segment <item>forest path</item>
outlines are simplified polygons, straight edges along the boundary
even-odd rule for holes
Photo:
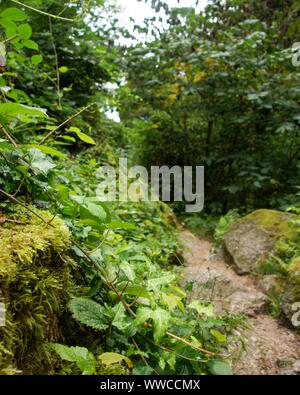
[[[247,315],[249,328],[241,331],[244,336],[248,339],[246,351],[242,351],[242,347],[239,341],[234,347],[233,353],[235,357],[233,366],[235,374],[257,375],[290,374],[300,373],[300,336],[266,313],[267,297],[260,291],[258,282],[251,276],[240,276],[227,264],[222,256],[212,254],[212,242],[200,239],[188,230],[181,229],[180,238],[183,248],[183,255],[185,260],[184,275],[184,282],[194,282],[193,290],[190,296],[196,300],[211,300],[216,310],[220,312],[227,310],[237,314],[241,313]]]

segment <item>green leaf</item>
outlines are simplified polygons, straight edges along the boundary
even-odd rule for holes
[[[67,66],[61,66],[60,68],[59,66],[59,72],[61,73],[65,73],[69,71],[67,70],[69,70]]]
[[[93,139],[93,138],[80,131],[80,129],[76,127],[70,127],[70,128],[66,130],[69,132],[75,133],[79,139],[88,144],[95,145],[96,143]]]
[[[125,362],[128,368],[131,369],[132,369],[133,365],[130,359],[127,357],[123,355],[111,352],[106,352],[108,353],[104,353],[99,356],[98,359],[103,365],[108,366],[115,364],[121,364]]]
[[[155,311],[147,307],[142,307],[137,310],[136,319],[136,324],[139,325],[144,323],[150,319],[152,319],[153,323],[153,334],[154,340],[157,344],[161,340],[168,328],[170,318],[170,314],[165,310],[161,308],[157,308]]]
[[[233,375],[232,369],[230,365],[226,362],[219,360],[214,360],[209,363],[210,368],[211,372],[215,375]]]
[[[126,330],[130,325],[131,327],[132,319],[126,315],[126,311],[124,306],[123,306],[122,302],[119,302],[115,307],[114,305],[113,311],[115,314],[115,315],[112,322],[112,326],[116,327],[117,328],[121,331],[122,331]]]
[[[32,30],[30,25],[27,23],[23,24],[22,24],[18,27],[18,31],[17,29],[20,38],[24,40],[26,40],[30,38],[32,34]]]
[[[214,316],[213,307],[212,305],[206,306],[197,300],[193,300],[187,307],[195,310],[200,314],[202,314],[210,317]]]
[[[44,154],[49,155],[56,157],[62,158],[66,158],[66,155],[63,153],[51,147],[46,146],[42,145],[32,144],[34,145],[25,145],[25,147],[31,147],[36,148],[43,152]]]
[[[26,19],[27,19],[27,15],[22,11],[15,7],[9,7],[11,8],[7,8],[1,13],[1,17],[5,19],[16,21],[22,21]]]
[[[38,45],[35,41],[31,40],[24,40],[23,43],[24,46],[28,48],[33,50],[37,50],[37,51],[39,50],[39,46]]]
[[[227,341],[227,337],[223,334],[217,330],[213,329],[211,329],[210,332],[216,339],[219,343],[225,343]]]
[[[83,298],[76,298],[70,301],[68,306],[73,315],[74,318],[81,323],[86,325],[96,330],[100,330],[100,331],[104,330],[108,328],[107,321],[103,311],[105,311],[104,307],[92,300]]]
[[[152,316],[153,321],[154,337],[154,341],[158,344],[163,337],[168,328],[170,317],[169,313],[166,310],[159,308],[155,310],[154,309]]]
[[[135,279],[135,273],[133,268],[131,264],[125,261],[124,261],[120,264],[120,268],[124,273],[128,279],[129,281],[133,282]]]
[[[8,116],[13,117],[21,115],[26,115],[43,117],[47,117],[46,111],[45,109],[32,107],[16,103],[1,103],[0,106],[0,115]]]
[[[99,220],[103,222],[105,220],[107,216],[106,212],[103,208],[102,206],[92,202],[88,203],[84,202],[84,205],[81,206],[80,211],[80,215],[82,219],[88,219]]]
[[[50,170],[56,167],[56,166],[49,158],[38,149],[36,148],[32,148],[28,150],[30,163],[33,168],[46,175],[47,175]]]
[[[39,55],[33,55],[31,58],[31,62],[35,65],[40,64],[43,60],[43,59],[42,55],[38,54]]]
[[[69,347],[61,344],[55,343],[50,343],[50,347],[59,355],[61,359],[71,362],[75,362],[80,370],[84,373],[83,374],[91,375],[95,373],[96,365],[96,360],[93,354],[83,347]]]

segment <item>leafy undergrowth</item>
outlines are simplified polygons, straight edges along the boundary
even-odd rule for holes
[[[101,46],[101,39],[83,19],[78,18],[78,25],[69,27],[58,19],[56,29],[62,28],[66,37],[64,45],[69,46],[64,52],[70,67],[74,67],[74,58],[68,54],[78,51],[78,38],[85,34],[98,43],[97,52],[91,52],[91,47],[82,40],[82,51],[79,55],[80,63],[87,61],[88,72],[71,69],[75,77],[67,84],[61,76],[68,73],[68,66],[58,64],[51,22],[44,35],[40,34],[46,54],[51,41],[52,51],[44,65],[38,44],[31,37],[32,29],[26,21],[29,16],[22,10],[12,6],[1,12],[0,27],[4,40],[0,43],[1,69],[5,70],[6,60],[11,72],[1,72],[0,130],[4,138],[0,140],[0,168],[1,226],[11,213],[22,207],[50,228],[57,217],[63,220],[72,234],[70,253],[79,265],[73,277],[80,292],[67,304],[71,315],[63,318],[62,337],[65,344],[48,344],[51,353],[58,353],[65,362],[54,368],[56,373],[74,374],[80,371],[86,374],[114,373],[153,374],[225,374],[231,372],[228,345],[233,330],[240,322],[239,318],[230,315],[216,316],[211,305],[203,305],[196,301],[189,303],[186,293],[178,285],[178,278],[170,263],[176,261],[177,241],[173,218],[169,209],[163,203],[121,203],[103,202],[97,191],[99,182],[98,169],[100,165],[117,163],[118,158],[116,144],[120,134],[120,126],[107,120],[99,110],[99,102],[108,100],[105,94],[99,98],[99,84],[109,79],[109,72],[101,67],[93,67],[95,57],[107,52],[105,45]],[[46,221],[39,213],[46,210],[54,216]],[[68,11],[71,18],[77,18],[75,3]],[[82,148],[94,146],[91,154]],[[38,361],[32,361],[32,373],[37,373],[34,367]],[[41,31],[45,20],[37,22]],[[101,128],[104,123],[106,128],[106,139]],[[109,71],[115,73],[113,61]],[[36,22],[34,11],[30,21]],[[113,50],[109,45],[108,56]],[[77,92],[72,92],[73,84]],[[32,341],[32,331],[28,335]],[[98,105],[93,104],[96,97]]]

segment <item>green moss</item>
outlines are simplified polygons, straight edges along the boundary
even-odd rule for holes
[[[53,219],[49,212],[35,210],[43,217],[46,222],[53,220],[49,226],[36,217],[23,211],[17,214],[11,215],[8,219],[22,221],[23,224],[7,222],[0,226],[0,287],[7,312],[7,321],[5,327],[0,328],[0,373],[11,373],[19,371],[31,374],[48,373],[52,371],[55,361],[49,352],[46,343],[50,341],[57,341],[62,337],[59,322],[74,286],[70,271],[75,264],[65,253],[70,243],[70,234],[63,221],[58,218]]]
[[[292,241],[296,239],[298,234],[300,230],[299,227],[296,227],[291,224],[292,221],[297,219],[296,215],[279,211],[273,210],[262,209],[254,212],[244,217],[243,217],[241,221],[252,221],[254,222],[265,230],[272,236],[277,239],[283,238],[283,239]]]
[[[295,284],[299,284],[300,286],[300,255],[292,260],[289,266],[288,271],[290,281]]]

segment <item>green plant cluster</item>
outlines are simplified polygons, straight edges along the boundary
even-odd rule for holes
[[[10,259],[8,273],[17,271],[19,280],[15,285],[6,284],[11,302],[16,304],[12,311],[27,320],[28,330],[22,325],[14,327],[18,334],[18,350],[8,350],[9,360],[17,360],[19,368],[29,373],[39,373],[44,365],[35,351],[38,346],[60,355],[67,364],[51,366],[47,372],[97,374],[110,371],[139,374],[225,374],[231,372],[228,348],[233,329],[241,322],[238,318],[230,315],[219,317],[213,313],[212,306],[188,301],[186,292],[178,286],[179,279],[169,264],[176,261],[177,239],[173,216],[164,203],[120,203],[102,202],[97,195],[97,171],[100,165],[117,163],[118,155],[122,150],[124,127],[106,119],[105,113],[108,103],[115,104],[117,100],[104,86],[107,81],[115,82],[125,73],[117,67],[122,58],[120,48],[112,44],[120,33],[115,27],[115,20],[111,17],[111,29],[106,29],[107,15],[113,15],[114,9],[100,0],[91,2],[90,9],[78,2],[66,2],[34,0],[29,10],[25,4],[17,7],[11,5],[11,1],[2,2],[0,10],[1,41],[0,116],[0,190],[2,209],[0,229],[6,242],[11,239],[9,221],[16,221],[13,230],[14,250],[18,257],[9,255],[9,250],[0,253],[1,260]],[[76,296],[69,301],[64,292],[62,301],[57,299],[62,291],[66,292],[65,275],[56,266],[63,246],[68,248],[78,266],[72,275],[77,285]],[[64,335],[65,345],[55,343],[63,336],[46,336],[42,331],[53,328],[45,320],[53,310],[61,309],[61,303],[71,312],[56,329]],[[16,210],[23,207],[40,225],[22,224],[29,221]],[[65,224],[53,240],[51,229],[62,220]],[[34,308],[41,325],[35,326],[30,308]],[[28,295],[28,305],[22,310],[22,298]],[[17,246],[20,239],[27,243],[25,250]],[[4,360],[4,371],[11,369],[11,363]],[[73,235],[69,242],[65,225]],[[23,263],[31,266],[22,271]],[[47,248],[57,254],[52,257]],[[41,251],[46,251],[47,263]],[[31,303],[33,296],[38,299]],[[43,312],[45,303],[48,310]],[[2,260],[0,267],[4,272]]]

